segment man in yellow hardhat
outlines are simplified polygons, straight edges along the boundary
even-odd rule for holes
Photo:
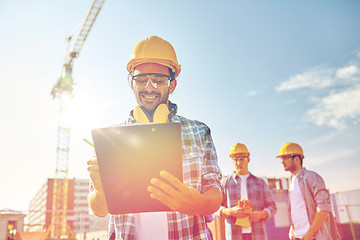
[[[218,209],[222,201],[221,172],[218,166],[216,152],[209,129],[204,123],[188,119],[177,115],[177,105],[169,101],[169,95],[174,92],[177,85],[177,77],[182,69],[178,62],[174,49],[170,43],[163,39],[156,36],[151,36],[141,41],[135,46],[131,59],[127,65],[129,75],[128,79],[138,104],[131,113],[124,125],[129,125],[153,122],[161,123],[168,122],[175,122],[180,123],[182,140],[183,156],[183,183],[167,172],[163,171],[153,178],[149,184],[148,190],[150,196],[168,206],[173,212],[164,212],[129,214],[111,215],[109,230],[109,234],[114,236],[118,239],[130,239],[145,240],[154,239],[158,240],[167,239],[208,239],[204,217],[213,213]],[[104,216],[108,214],[108,210],[101,183],[96,159],[88,161],[88,170],[90,174],[92,185],[88,198],[89,205],[95,215]]]
[[[226,218],[226,239],[259,240],[266,240],[267,238],[265,226],[265,221],[267,220],[275,214],[277,209],[268,185],[264,180],[252,175],[249,171],[248,165],[250,161],[250,154],[246,146],[241,143],[235,143],[230,150],[230,157],[233,161],[235,168],[235,172],[228,176],[222,179],[222,183],[224,190],[223,203],[217,213],[220,216]],[[247,209],[238,204],[240,200],[246,203],[247,202],[251,201],[252,209]]]
[[[289,196],[291,223],[289,234],[289,238],[292,240],[296,239],[307,240],[313,239],[320,240],[324,240],[341,239],[332,213],[332,208],[330,199],[330,195],[321,176],[315,172],[307,170],[303,166],[304,153],[300,145],[292,142],[288,142],[283,145],[280,150],[280,155],[276,156],[277,158],[281,158],[285,171],[291,172],[291,175],[289,189]]]

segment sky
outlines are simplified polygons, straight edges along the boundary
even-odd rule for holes
[[[91,140],[91,129],[122,122],[137,104],[127,81],[126,65],[137,42],[151,35],[157,35],[167,40],[174,46],[182,71],[178,78],[178,86],[169,99],[178,105],[178,114],[207,124],[210,128],[217,152],[219,165],[224,175],[232,172],[233,166],[229,154],[231,146],[237,142],[246,144],[251,154],[249,167],[251,172],[260,177],[289,177],[289,173],[284,171],[280,160],[275,158],[284,142],[296,142],[304,148],[304,167],[320,173],[331,193],[360,189],[360,0],[337,1],[333,0],[306,1],[250,1],[240,0],[208,1],[125,0],[121,1],[106,0],[100,13],[73,67],[74,91],[70,141],[69,178],[88,178],[86,163],[94,153],[91,147],[82,141],[84,137]],[[30,201],[48,178],[54,178],[56,165],[57,130],[59,118],[59,102],[50,95],[51,90],[60,75],[69,34],[76,35],[91,5],[92,0],[32,1],[21,0],[9,1],[0,1],[0,100],[1,108],[0,127],[0,187],[1,191],[0,209],[28,210]]]

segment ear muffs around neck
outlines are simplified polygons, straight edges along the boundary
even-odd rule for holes
[[[133,115],[136,121],[137,122],[141,124],[153,122],[156,123],[163,123],[167,122],[168,118],[170,112],[167,105],[165,104],[160,104],[156,109],[154,112],[152,117],[153,121],[151,121],[151,116],[147,116],[150,114],[147,111],[142,109],[142,107],[138,106],[136,106],[133,112]]]

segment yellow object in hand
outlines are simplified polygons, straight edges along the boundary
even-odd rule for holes
[[[245,216],[247,217],[237,218],[235,224],[235,225],[240,226],[246,228],[250,227],[251,226],[251,222],[250,221],[249,216]]]
[[[236,219],[235,225],[240,226],[246,228],[250,227],[251,225],[250,216],[245,216],[240,218],[240,217]],[[248,200],[243,199],[238,202],[238,206],[244,210],[245,211],[251,211],[253,206],[253,203],[249,200]]]

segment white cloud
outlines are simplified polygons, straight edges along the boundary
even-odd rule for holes
[[[289,90],[293,90],[302,88],[319,89],[342,85],[349,84],[360,81],[360,71],[358,63],[354,62],[348,66],[344,67],[338,69],[328,68],[321,66],[310,69],[303,73],[292,76],[286,81],[283,82],[275,89],[279,92]]]
[[[311,161],[306,161],[307,158],[305,156],[304,164],[308,167],[312,168],[313,167],[320,166],[323,164],[339,160],[340,159],[349,158],[353,157],[357,155],[357,150],[353,149],[341,149],[339,150],[333,151],[327,154],[322,153],[321,155],[317,156],[313,156],[311,157]]]
[[[345,90],[330,94],[319,100],[319,102],[312,108],[308,110],[306,114],[306,118],[310,121],[319,126],[327,126],[332,127],[339,130],[342,130],[346,128],[349,120],[353,120],[355,125],[360,117],[360,86],[356,86]]]
[[[258,92],[254,90],[249,92],[245,95],[248,96],[253,96],[258,95]]]
[[[355,80],[355,81],[359,80],[359,77],[360,71],[358,67],[359,66],[354,65],[350,65],[350,66],[338,69],[336,72],[336,77],[340,79],[346,79]]]
[[[303,88],[319,90],[325,90],[323,91],[308,91],[308,100],[314,104],[314,106],[307,110],[305,116],[306,121],[309,121],[318,126],[325,126],[340,130],[347,128],[349,124],[358,124],[360,117],[360,58],[357,56],[356,58],[349,62],[346,66],[335,69],[322,66],[316,67],[302,73],[292,76],[287,80],[279,84],[276,88],[278,92]]]
[[[306,87],[311,88],[322,88],[330,86],[334,84],[334,78],[335,70],[330,68],[321,67],[317,67],[312,69],[311,69],[301,74],[296,74],[295,76],[291,76],[287,81],[281,83],[276,89],[278,92],[289,90],[297,89]]]

